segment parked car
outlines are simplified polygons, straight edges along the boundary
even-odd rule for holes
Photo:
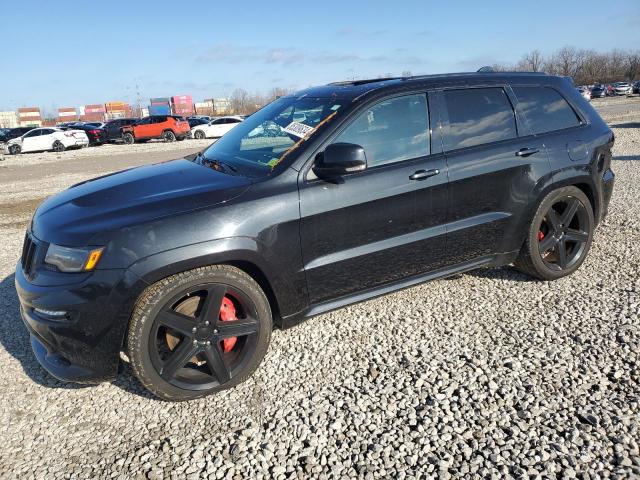
[[[640,81],[637,81],[633,83],[633,93],[636,94],[640,94]]]
[[[85,132],[88,138],[90,146],[98,146],[108,142],[108,138],[105,129],[100,128],[96,127],[94,123],[77,123],[68,128],[76,130],[81,130]]]
[[[191,129],[199,125],[204,125],[208,123],[208,120],[201,118],[194,118],[192,117],[187,119],[188,122]]]
[[[591,91],[586,87],[578,87],[577,90],[581,95],[584,98],[588,101],[590,101],[592,97],[591,96]]]
[[[123,141],[122,136],[122,127],[129,126],[134,124],[140,119],[132,118],[117,118],[109,121],[104,124],[103,128],[106,133],[107,141],[110,142]]]
[[[8,141],[19,137],[32,130],[37,127],[17,127],[4,129],[2,133],[0,133],[0,143],[8,142]]]
[[[250,377],[267,351],[273,326],[290,327],[312,316],[423,282],[474,269],[512,264],[530,276],[547,281],[573,274],[585,260],[594,238],[594,228],[606,215],[614,183],[611,160],[614,135],[607,125],[566,79],[542,74],[477,73],[344,82],[312,88],[281,98],[264,107],[195,157],[149,165],[86,181],[46,200],[36,211],[26,233],[22,256],[16,268],[15,284],[36,359],[53,375],[65,381],[97,382],[111,379],[117,374],[121,351],[125,349],[133,372],[147,389],[165,400],[188,400],[235,386]]]
[[[169,142],[186,139],[190,134],[190,128],[188,123],[183,117],[179,116],[153,115],[141,119],[134,124],[122,127],[122,137],[124,142],[130,144],[139,141],[146,141],[150,139],[163,139]]]
[[[84,131],[76,129],[72,130],[64,130],[54,127],[48,127],[46,128],[35,128],[20,137],[15,138],[7,142],[7,149],[10,154],[17,154],[21,153],[52,150],[58,152],[62,152],[68,148],[77,147],[77,148],[84,147],[89,145],[89,140]]]
[[[210,138],[217,138],[221,137],[237,125],[243,121],[241,117],[237,116],[224,116],[212,120],[208,123],[194,127],[191,132],[193,138],[199,139]]]
[[[591,90],[591,97],[594,98],[605,98],[607,95],[607,87],[604,85],[599,84],[594,86]]]
[[[612,85],[613,89],[613,93],[616,95],[631,95],[633,91],[632,85],[626,82],[617,82]]]
[[[204,115],[193,115],[188,117],[187,116],[187,120],[198,119],[204,120],[207,122],[211,121],[212,117]]]

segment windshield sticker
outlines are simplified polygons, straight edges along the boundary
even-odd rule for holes
[[[309,133],[314,130],[314,128],[299,122],[293,121],[282,130],[285,132],[300,138],[305,137]]]

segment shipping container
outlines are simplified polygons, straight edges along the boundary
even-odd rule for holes
[[[0,128],[14,128],[18,126],[18,117],[15,111],[4,111],[0,113]]]
[[[94,113],[92,114],[88,114],[80,115],[80,121],[87,122],[103,122],[104,120],[104,114],[100,113]]]
[[[84,108],[84,113],[87,114],[93,114],[97,113],[100,114],[104,114],[106,110],[105,105],[101,104],[93,104],[89,105],[85,105]]]
[[[159,97],[155,98],[151,98],[150,100],[150,104],[152,105],[159,104],[169,104],[170,102],[170,98],[168,97]]]
[[[171,114],[171,110],[169,106],[170,105],[150,105],[148,109],[149,113],[149,115],[169,115]]]
[[[127,103],[123,102],[108,102],[106,103],[105,104],[105,108],[107,112],[124,111],[131,110],[131,108]]]
[[[189,95],[180,95],[178,96],[173,96],[171,100],[173,105],[191,105],[193,104],[193,100],[191,96]]]

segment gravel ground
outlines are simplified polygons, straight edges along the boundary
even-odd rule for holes
[[[80,172],[46,176],[46,186],[37,177],[18,184],[0,168],[0,244],[0,366],[0,478],[345,478],[506,477],[640,477],[640,295],[640,111],[617,111],[607,119],[616,133],[614,169],[618,177],[608,219],[600,227],[587,261],[574,276],[554,282],[532,281],[509,267],[477,271],[413,288],[315,318],[291,330],[274,332],[269,353],[253,377],[243,385],[213,397],[182,404],[163,403],[147,395],[126,367],[115,382],[86,388],[53,380],[35,362],[20,317],[11,274],[19,254],[25,224],[40,198],[77,180]],[[55,165],[64,171],[64,160]]]

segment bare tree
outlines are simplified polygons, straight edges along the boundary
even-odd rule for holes
[[[522,71],[538,72],[542,70],[544,60],[542,55],[540,51],[536,49],[524,55],[517,65],[517,70]]]
[[[249,95],[247,91],[241,88],[236,88],[233,92],[230,99],[231,108],[235,114],[242,114],[247,113],[248,108],[249,104]]]

